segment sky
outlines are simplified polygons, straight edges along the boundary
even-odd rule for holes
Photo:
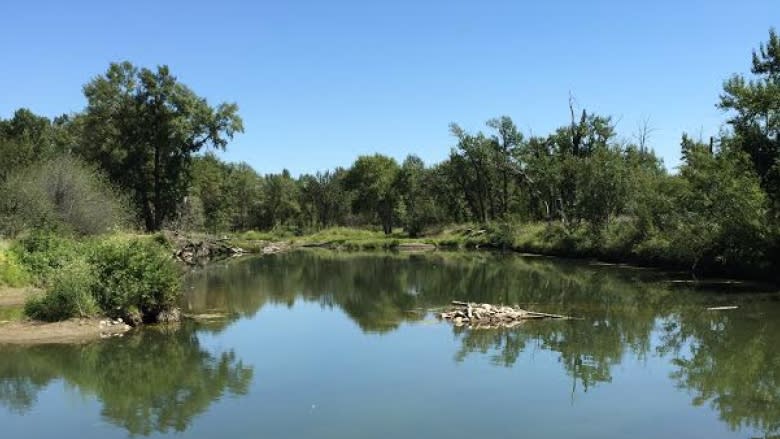
[[[485,120],[508,114],[526,135],[545,135],[567,122],[570,93],[579,108],[614,117],[620,135],[629,140],[644,119],[653,129],[649,143],[671,169],[679,164],[679,140],[683,131],[705,139],[718,133],[728,116],[715,107],[724,80],[734,73],[749,73],[751,51],[768,38],[769,27],[780,26],[780,0],[538,1],[449,0],[339,1],[67,1],[6,0],[0,3],[0,117],[7,118],[20,106],[49,117],[84,109],[83,84],[106,70],[110,62],[128,60],[143,68],[166,64],[177,78],[212,103],[237,102],[246,132],[235,137],[221,156],[227,160],[247,162],[262,174],[289,169],[294,175],[350,165],[358,155],[379,152],[400,159],[414,153],[430,164],[445,159],[455,143],[447,127],[453,121],[471,131],[486,130]]]

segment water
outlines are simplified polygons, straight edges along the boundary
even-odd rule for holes
[[[183,306],[186,312],[227,315],[223,318],[171,328],[144,329],[126,337],[79,345],[21,347],[0,345],[0,438],[168,436],[218,438],[516,438],[748,438],[780,435],[780,295],[753,287],[714,284],[712,288],[692,290],[685,283],[651,270],[590,265],[580,262],[480,253],[405,255],[387,253],[357,254],[305,251],[214,264],[187,276]],[[445,305],[452,299],[521,305],[536,310],[582,316],[577,321],[534,321],[510,330],[470,330],[439,322],[424,311]],[[707,306],[738,305],[733,311],[706,311]]]

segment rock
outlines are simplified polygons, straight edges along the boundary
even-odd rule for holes
[[[159,312],[156,317],[156,323],[173,323],[181,321],[181,313],[179,308],[172,308],[174,309]]]
[[[128,325],[133,327],[139,325],[143,323],[143,317],[140,312],[136,311],[131,311],[126,313],[122,321],[128,324]]]

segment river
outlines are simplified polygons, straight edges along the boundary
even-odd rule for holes
[[[0,346],[0,426],[3,438],[123,438],[128,436],[218,438],[558,438],[735,438],[778,437],[780,422],[780,294],[770,289],[736,283],[691,284],[686,277],[652,270],[537,257],[481,252],[408,254],[388,253],[348,253],[308,250],[215,263],[186,275],[182,308],[188,314],[212,314],[216,317],[174,327],[145,328],[117,338],[75,345]],[[438,321],[430,311],[447,305],[452,299],[519,305],[532,310],[577,316],[578,320],[530,321],[512,329],[471,330]],[[707,310],[719,306],[738,307],[730,310]]]

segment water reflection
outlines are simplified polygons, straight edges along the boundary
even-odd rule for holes
[[[780,335],[780,320],[766,309],[776,308],[775,297],[765,301],[748,305],[744,311],[739,313],[719,313],[688,309],[666,323],[662,349],[673,354],[676,369],[673,376],[678,385],[692,393],[694,405],[710,405],[733,430],[748,427],[770,434],[780,433],[780,353],[777,348]]]
[[[0,346],[0,403],[16,412],[25,413],[35,406],[39,393],[53,381],[60,379],[84,395],[95,397],[102,405],[101,415],[106,420],[125,429],[132,435],[148,435],[154,432],[184,431],[195,417],[207,410],[210,404],[224,395],[240,395],[246,392],[252,379],[252,369],[244,365],[231,351],[215,354],[202,350],[196,333],[188,328],[147,330],[124,337],[81,345]]]
[[[510,330],[484,330],[452,329],[460,344],[454,360],[462,361],[471,355],[486,355],[496,365],[510,367],[530,348],[554,352],[572,381],[572,392],[612,381],[613,369],[629,355],[640,358],[657,355],[671,358],[676,369],[672,377],[682,388],[694,393],[693,405],[710,404],[732,428],[751,427],[770,435],[780,430],[780,355],[775,348],[780,340],[780,305],[775,294],[746,294],[744,285],[735,285],[741,291],[697,291],[674,288],[657,272],[610,267],[594,267],[572,262],[477,253],[420,255],[376,254],[349,254],[309,251],[238,261],[194,273],[189,279],[190,291],[185,307],[191,312],[227,312],[239,316],[252,316],[267,303],[293,305],[297,299],[319,302],[323,307],[338,307],[366,332],[391,332],[404,322],[417,321],[427,317],[420,310],[446,305],[452,299],[523,305],[541,310],[584,317],[583,321],[531,322]],[[706,311],[706,307],[724,303],[740,305],[738,311],[720,312]]]
[[[691,404],[711,408],[733,431],[752,430],[767,436],[780,434],[780,304],[777,293],[721,290],[690,290],[685,283],[670,284],[661,273],[555,260],[483,253],[440,253],[419,255],[342,253],[306,251],[218,263],[189,274],[182,306],[190,313],[225,313],[230,318],[169,331],[145,330],[124,338],[83,345],[23,347],[0,346],[0,404],[16,412],[29,413],[48,386],[58,380],[99,402],[102,418],[134,435],[184,431],[222,396],[247,394],[255,369],[244,364],[233,351],[212,351],[203,346],[205,332],[217,333],[218,345],[234,346],[265,375],[266,388],[249,396],[266,425],[278,421],[276,436],[287,428],[287,417],[299,421],[298,398],[326,399],[335,408],[365,409],[363,416],[375,415],[362,404],[350,405],[350,401],[372,398],[366,385],[387,398],[386,407],[404,405],[417,390],[399,387],[397,398],[368,378],[405,380],[425,390],[425,383],[416,382],[406,373],[436,374],[442,366],[408,365],[407,337],[431,337],[430,354],[461,371],[490,361],[496,374],[483,374],[486,383],[504,380],[506,368],[522,368],[518,363],[543,350],[545,366],[559,364],[571,383],[572,395],[597,389],[608,391],[588,393],[588,403],[625,388],[625,373],[633,373],[637,358],[667,368],[672,382],[691,395]],[[509,330],[471,330],[438,324],[429,331],[419,323],[432,317],[424,311],[447,305],[453,299],[522,305],[536,310],[579,316],[583,320],[530,322]],[[302,300],[341,312],[369,336],[365,338],[349,327],[333,337],[322,351],[310,341],[311,333],[300,330],[287,312],[272,312]],[[499,385],[480,394],[480,377],[475,377],[475,400],[502,396],[511,403],[524,403]],[[231,418],[223,412],[214,416],[217,430],[229,424],[237,437],[247,413]],[[355,369],[370,355],[362,351],[351,356],[351,348],[370,345],[375,372]],[[333,348],[343,360],[322,365],[314,359]],[[333,411],[319,419],[317,410],[309,410],[309,427],[337,416]],[[707,306],[738,305],[733,311],[707,311]],[[629,391],[654,393],[645,380]],[[247,342],[251,330],[263,327],[263,337]],[[342,320],[337,312],[322,320],[330,324]],[[349,364],[356,377],[345,377],[341,366]],[[332,385],[320,394],[311,390],[323,382]],[[317,307],[300,307],[309,319]],[[250,318],[256,320],[232,327],[237,320]],[[374,337],[395,331],[400,337]],[[452,421],[446,417],[433,431]],[[620,395],[606,404],[621,404]],[[557,393],[567,392],[566,380]],[[559,414],[552,405],[551,420]]]

